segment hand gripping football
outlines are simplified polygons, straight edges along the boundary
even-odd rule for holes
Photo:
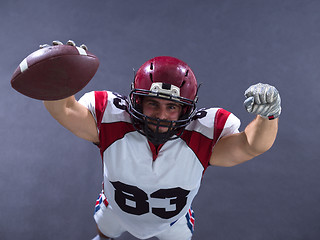
[[[11,83],[12,87],[17,91],[29,97],[41,100],[57,100],[65,98],[75,94],[85,87],[94,76],[99,66],[99,59],[91,53],[80,47],[67,45],[56,45],[54,46],[48,46],[32,53],[23,60],[17,68],[12,76]]]

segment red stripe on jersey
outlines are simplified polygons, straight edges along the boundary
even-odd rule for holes
[[[192,224],[193,226],[195,222],[195,219],[193,218],[191,209],[189,209],[189,213],[190,221]]]
[[[109,203],[106,198],[103,200],[103,204],[104,203],[106,207],[110,204]]]
[[[197,157],[200,161],[204,168],[204,169],[203,173],[209,165],[209,161],[211,154],[213,146],[213,142],[212,139],[208,138],[200,133],[195,131],[193,131],[185,130],[182,135],[181,137],[193,151],[196,155]]]
[[[100,142],[99,146],[102,159],[103,161],[103,153],[111,144],[120,139],[123,138],[126,133],[130,132],[135,130],[132,124],[130,123],[124,122],[106,123],[102,123],[103,116],[107,106],[108,102],[108,95],[107,91],[95,91],[95,107],[97,122],[97,126],[99,130],[99,138]]]
[[[153,161],[155,161],[158,156],[160,150],[164,144],[160,144],[159,146],[155,146],[154,144],[149,141],[148,142],[149,146],[153,156]]]
[[[102,158],[103,156],[103,152],[112,144],[116,141],[124,137],[125,135],[126,134],[130,132],[135,131],[135,129],[131,123],[125,122],[115,122],[113,123],[101,123],[100,132],[100,150]]]
[[[181,137],[193,151],[194,152],[204,168],[203,174],[209,165],[210,159],[212,153],[213,147],[216,143],[220,136],[224,128],[226,122],[228,118],[231,113],[223,109],[218,109],[218,110],[215,115],[214,126],[214,134],[213,139],[211,139],[207,137],[196,131],[192,131],[186,130],[183,133]]]
[[[231,113],[225,110],[220,108],[221,109],[218,109],[215,116],[214,131],[214,144],[216,143],[220,136],[224,128],[226,122],[228,118]]]
[[[100,131],[100,129],[102,120],[104,112],[107,106],[108,100],[108,95],[107,91],[95,91],[95,107],[97,122],[97,126]]]

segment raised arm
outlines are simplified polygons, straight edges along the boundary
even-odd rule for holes
[[[214,147],[213,152],[211,156],[210,163],[212,165],[229,167],[245,162],[269,150],[275,141],[278,129],[278,117],[281,113],[280,98],[278,91],[274,87],[267,84],[257,84],[252,86],[246,91],[245,95],[247,98],[245,105],[247,111],[258,115],[244,130],[244,131],[221,138]]]
[[[44,104],[49,113],[63,126],[74,134],[79,137],[97,144],[99,143],[99,139],[96,124],[94,118],[88,109],[76,101],[75,97],[73,96],[61,100],[53,101],[44,101]]]

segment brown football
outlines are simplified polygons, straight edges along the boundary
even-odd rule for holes
[[[41,100],[55,100],[62,99],[75,94],[85,87],[94,76],[99,66],[99,59],[91,53],[79,47],[67,45],[57,45],[55,46],[49,46],[38,50],[32,53],[21,62],[13,74],[11,81],[11,86],[17,91],[29,97]]]

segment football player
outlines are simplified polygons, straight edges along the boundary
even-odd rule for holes
[[[191,204],[198,191],[203,176],[208,166],[219,166],[230,167],[247,161],[267,151],[273,144],[277,134],[278,120],[281,110],[279,93],[275,87],[261,83],[253,85],[245,91],[246,100],[244,104],[247,111],[256,115],[254,119],[243,131],[239,132],[240,121],[235,115],[221,108],[196,109],[198,86],[196,78],[191,68],[185,62],[173,57],[161,56],[150,59],[141,66],[135,76],[131,91],[128,97],[109,91],[94,91],[87,93],[78,101],[72,96],[58,101],[44,101],[45,107],[58,122],[77,136],[94,143],[99,147],[103,162],[103,188],[96,202],[94,218],[96,222],[99,234],[94,239],[118,238],[125,230],[140,239],[155,237],[161,240],[191,240],[194,229],[194,216]]]

